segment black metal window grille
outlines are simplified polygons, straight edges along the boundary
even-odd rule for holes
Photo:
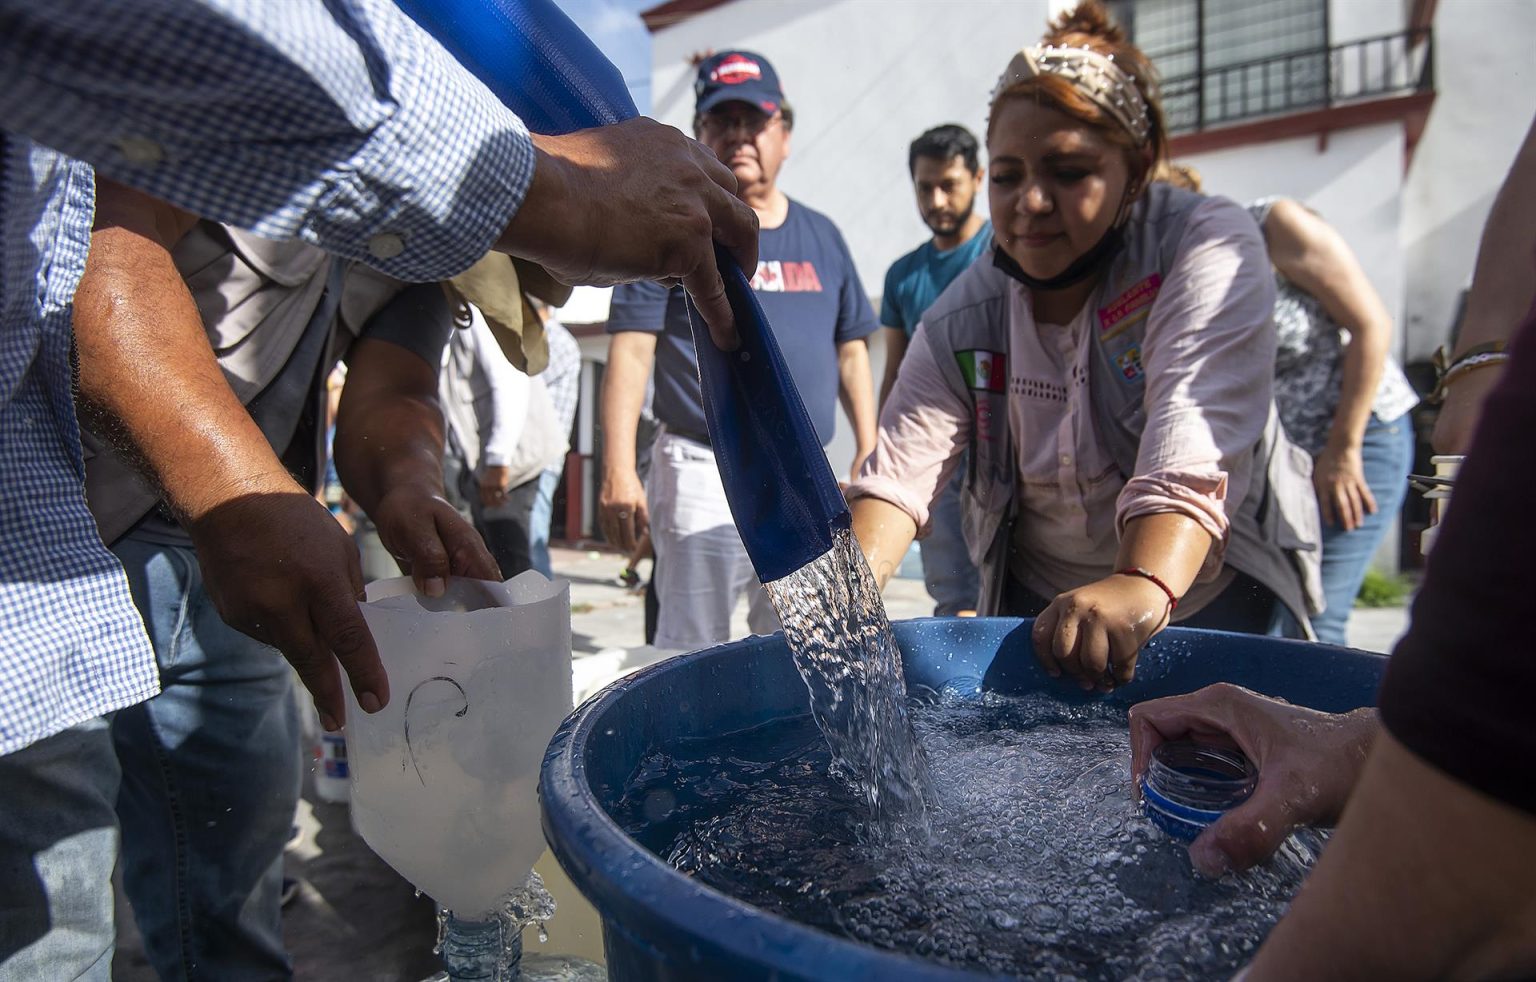
[[[1327,0],[1120,0],[1112,4],[1113,12],[1155,64],[1161,77],[1164,109],[1171,133],[1190,132],[1270,115],[1285,114],[1432,89],[1433,39],[1427,28],[1329,45]]]

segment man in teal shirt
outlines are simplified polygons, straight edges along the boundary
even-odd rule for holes
[[[880,314],[887,359],[879,397],[882,407],[894,385],[906,348],[924,313],[951,282],[985,251],[992,239],[990,222],[974,212],[975,199],[983,177],[976,138],[961,125],[945,124],[926,131],[909,145],[909,168],[921,216],[933,234],[929,240],[896,261],[887,272]],[[919,542],[927,590],[936,603],[935,615],[945,616],[975,609],[978,586],[977,572],[968,555],[960,526],[959,491],[963,468],[932,506],[932,532]]]

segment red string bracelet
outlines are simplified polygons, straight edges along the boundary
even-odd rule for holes
[[[1167,595],[1169,603],[1169,613],[1176,609],[1179,602],[1178,598],[1168,585],[1154,573],[1142,567],[1130,567],[1114,571],[1114,575],[1124,575],[1141,577],[1150,581],[1163,591]]]

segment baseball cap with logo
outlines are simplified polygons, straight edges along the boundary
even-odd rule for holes
[[[727,101],[747,102],[770,114],[777,112],[782,106],[784,99],[777,74],[768,61],[760,55],[747,51],[731,50],[714,55],[701,62],[695,84],[696,111],[702,114]]]

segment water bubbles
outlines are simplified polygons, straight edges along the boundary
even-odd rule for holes
[[[697,747],[669,749],[644,761],[614,817],[648,847],[691,876],[753,906],[847,938],[945,965],[1026,978],[1230,978],[1281,914],[1322,841],[1313,832],[1292,837],[1276,863],[1211,882],[1192,873],[1186,851],[1139,816],[1128,783],[1129,742],[1123,710],[1102,703],[1068,707],[1045,697],[1007,698],[987,694],[969,700],[928,699],[906,707],[933,780],[926,834],[871,836],[860,787],[829,777],[834,759],[809,719],[785,720]],[[649,816],[663,789],[673,802],[659,822]]]

